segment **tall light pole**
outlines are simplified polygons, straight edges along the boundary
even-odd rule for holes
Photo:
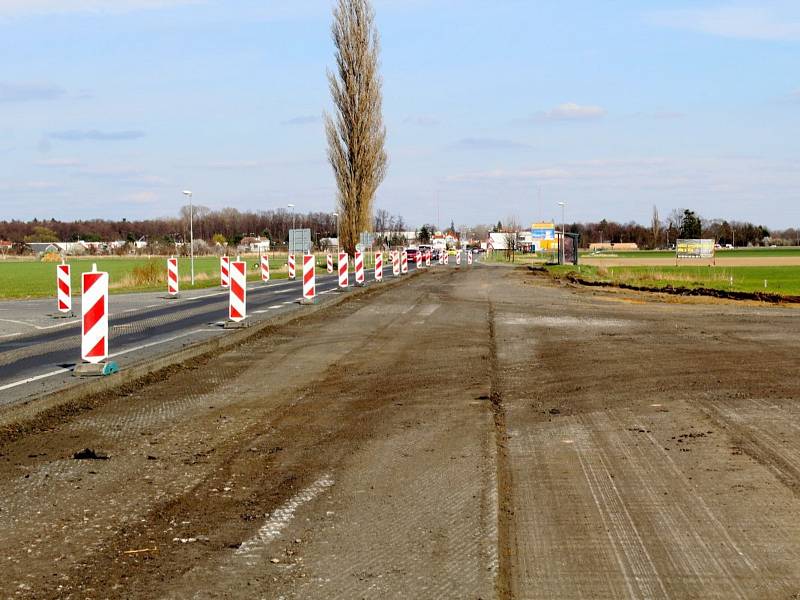
[[[291,203],[286,206],[290,209],[291,209],[292,217],[292,230],[296,229],[295,228],[295,216],[294,212],[295,204]],[[289,250],[291,254],[292,253],[294,252],[294,247],[293,247]]]
[[[565,210],[566,202],[558,202],[558,205],[562,207],[562,235],[560,249],[560,254],[561,254],[559,263],[563,265],[565,261],[565,244],[566,240],[565,235]]]
[[[189,190],[184,190],[183,194],[188,197],[190,205],[190,256],[191,284],[193,288],[195,283],[194,268],[193,236],[193,201],[192,203],[193,192]]]

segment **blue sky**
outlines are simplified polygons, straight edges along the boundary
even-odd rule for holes
[[[568,220],[649,220],[655,204],[663,216],[673,208],[691,207],[705,217],[755,221],[774,227],[800,226],[800,3],[793,0],[727,1],[535,0],[374,0],[382,39],[382,67],[390,168],[375,205],[404,216],[411,226],[433,221],[471,224],[515,218],[523,223],[559,215],[558,201],[566,201]],[[213,208],[272,209],[294,203],[298,210],[334,210],[335,188],[328,163],[321,114],[330,107],[325,72],[332,63],[330,0],[0,0],[0,218],[139,218],[175,215],[183,201],[180,190],[192,188],[196,202]]]

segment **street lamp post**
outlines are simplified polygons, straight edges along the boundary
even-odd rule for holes
[[[189,198],[190,208],[190,260],[191,280],[191,284],[193,288],[195,283],[194,266],[193,236],[193,201],[192,203],[193,192],[189,190],[184,190],[183,194]]]
[[[291,209],[292,217],[292,230],[296,229],[295,228],[295,215],[294,210],[295,206],[292,202],[286,206]],[[291,254],[292,253],[294,252],[294,246],[289,250]]]
[[[560,249],[560,259],[559,263],[563,265],[565,262],[565,244],[566,240],[565,235],[565,210],[566,202],[558,202],[558,205],[562,207],[562,235]]]

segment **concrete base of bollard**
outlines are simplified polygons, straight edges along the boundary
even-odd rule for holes
[[[49,316],[54,319],[61,319],[74,318],[76,315],[72,312],[64,313],[58,312],[56,313],[51,313]]]
[[[72,374],[76,377],[98,377],[107,376],[119,372],[119,368],[117,362],[111,362],[95,364],[89,363],[82,363],[76,366]]]
[[[237,322],[233,321],[226,321],[223,326],[224,329],[241,329],[248,328],[251,324],[247,321],[241,321]]]
[[[299,301],[299,304],[304,305],[314,305],[315,303],[315,299],[308,299],[304,298]]]
[[[166,296],[161,296],[161,299],[170,300],[176,300],[180,299],[180,296],[178,295],[164,295]]]

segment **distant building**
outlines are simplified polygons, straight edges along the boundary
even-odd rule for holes
[[[270,248],[270,240],[266,238],[256,237],[244,237],[241,241],[238,247],[238,252],[247,252],[260,253],[269,252]]]

